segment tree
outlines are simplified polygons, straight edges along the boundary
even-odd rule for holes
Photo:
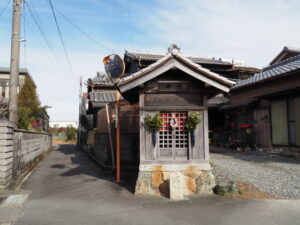
[[[68,126],[65,131],[66,139],[68,141],[77,139],[76,138],[76,132],[77,132],[76,128],[72,127],[73,126]]]
[[[41,104],[38,95],[37,96],[36,86],[30,76],[25,76],[25,80],[24,84],[21,89],[19,95],[19,109],[18,114],[19,118],[18,123],[18,128],[27,130],[30,129],[32,122],[43,116],[49,106],[45,106],[41,107]]]

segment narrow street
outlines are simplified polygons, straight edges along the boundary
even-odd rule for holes
[[[50,153],[34,170],[31,176],[23,185],[21,191],[30,193],[28,202],[24,204],[24,207],[16,224],[21,225],[41,225],[46,224],[69,225],[116,224],[136,225],[149,224],[176,224],[180,225],[189,224],[248,224],[264,225],[283,224],[299,224],[299,218],[300,202],[291,200],[245,200],[214,196],[195,197],[186,201],[173,202],[165,198],[153,196],[139,196],[133,195],[128,186],[120,186],[114,182],[114,177],[104,172],[90,159],[73,145],[63,145],[56,150]]]

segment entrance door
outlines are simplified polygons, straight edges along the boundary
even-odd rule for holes
[[[271,144],[270,137],[270,126],[269,113],[269,109],[267,108],[263,108],[265,109],[256,109],[254,113],[254,119],[256,123],[255,127],[256,129],[256,144],[259,146],[257,147],[266,148],[270,147],[270,142]]]
[[[185,126],[188,118],[187,112],[160,112],[160,116],[163,120],[163,127],[159,130],[159,135],[158,158],[163,159],[168,159],[172,160],[177,159],[188,159],[188,132]]]

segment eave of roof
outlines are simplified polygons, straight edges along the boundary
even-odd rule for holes
[[[236,104],[230,104],[222,106],[221,107],[220,109],[223,110],[232,109],[242,107],[246,107],[250,106],[256,102],[256,100],[251,100],[253,101],[249,101]]]

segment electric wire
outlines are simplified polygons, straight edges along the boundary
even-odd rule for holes
[[[61,70],[66,76],[67,77],[69,77],[65,71],[64,71],[63,67],[60,62],[53,49],[52,46],[47,38],[47,37],[44,32],[35,15],[32,8],[31,7],[28,3],[27,1],[24,1],[27,7],[26,8],[28,11],[30,15],[38,29],[45,42],[49,49],[56,62],[59,66]],[[71,79],[69,78],[71,82],[70,82],[74,89],[77,90],[73,82],[74,82],[72,78]]]
[[[8,0],[2,11],[0,13],[0,18],[2,16],[8,7],[11,1],[12,0]]]
[[[51,0],[48,0],[48,2],[50,6],[52,13],[56,26],[56,28],[57,28],[61,43],[63,47],[66,58],[70,68],[70,70],[73,76],[76,78],[70,59],[64,40],[62,36],[62,34],[57,18],[54,10],[53,5]]]
[[[113,52],[115,51],[101,43],[92,37],[84,31],[78,26],[67,17],[60,11],[55,7],[53,7],[55,10],[56,11],[68,22],[81,33],[85,36],[90,40],[92,41],[103,48],[111,52]]]
[[[47,50],[46,48],[43,44],[39,37],[39,35],[37,35],[37,34],[28,22],[28,20],[26,20],[26,25],[28,29],[29,27],[29,31],[33,34],[32,35],[37,42],[38,42],[41,47],[42,48],[43,48],[49,59],[53,61],[53,58],[54,56],[50,54],[49,47]],[[63,79],[63,82],[65,82],[65,84],[68,84],[66,79]],[[64,70],[63,72],[59,66],[58,68],[59,70],[64,73]],[[56,62],[55,62],[53,63],[58,63]],[[73,85],[72,87],[74,87]]]

